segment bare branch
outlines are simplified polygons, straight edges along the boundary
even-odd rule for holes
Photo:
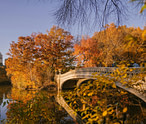
[[[128,8],[127,4],[128,4],[130,0],[53,0],[49,0],[47,1],[54,2],[58,2],[58,7],[54,14],[55,18],[59,25],[62,25],[73,26],[76,24],[82,27],[82,26],[87,25],[85,26],[92,24],[96,26],[97,26],[97,24],[102,27],[106,24],[112,21],[113,22],[118,25],[122,22],[123,18],[126,18],[127,16]],[[145,2],[145,0],[131,0],[136,5],[143,5]]]

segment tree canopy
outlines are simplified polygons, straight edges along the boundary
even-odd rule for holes
[[[50,31],[47,32],[47,34],[41,34],[43,33],[37,34],[34,33],[30,36],[22,37],[22,36],[18,38],[18,42],[12,42],[10,47],[9,54],[8,52],[9,57],[7,61],[6,62],[7,70],[7,74],[12,77],[11,78],[12,83],[14,87],[27,89],[25,88],[38,88],[48,84],[49,82],[54,80],[54,74],[56,69],[62,68],[65,70],[64,71],[72,66],[73,60],[74,59],[72,55],[71,56],[72,50],[72,42],[73,36],[68,32],[58,27],[54,26],[53,26]]]
[[[88,37],[83,37],[79,42],[79,43],[74,45],[75,50],[74,53],[75,57],[76,55],[78,65],[80,66],[89,67],[106,66],[112,66],[112,64],[116,62],[117,64],[122,61],[126,61],[129,63],[132,61],[138,63],[142,63],[140,62],[145,61],[145,54],[144,50],[145,46],[145,31],[144,29],[136,28],[132,27],[128,28],[125,26],[120,26],[116,27],[116,25],[112,23],[113,24],[107,25],[105,26],[105,30],[97,32],[95,32],[93,36],[91,38],[87,36]]]

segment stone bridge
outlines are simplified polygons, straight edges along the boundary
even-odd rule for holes
[[[66,86],[64,85],[68,85],[69,87],[73,87],[73,86],[75,87],[80,85],[83,81],[91,79],[96,79],[94,78],[93,77],[93,73],[98,72],[96,73],[105,74],[109,74],[114,73],[114,71],[118,68],[114,67],[96,67],[92,68],[77,68],[74,70],[70,70],[69,72],[62,74],[59,72],[59,74],[55,76],[55,80],[56,80],[58,85],[58,89],[61,90]],[[125,86],[118,82],[115,82],[116,86],[117,86],[133,94],[141,99],[146,102],[146,93],[143,93],[143,94],[140,92],[135,88],[130,88]],[[134,71],[127,73],[129,76],[133,76],[132,75],[140,73],[141,68],[131,68],[135,70]],[[146,90],[146,81],[145,79],[144,85],[143,83],[144,89],[145,92]],[[146,77],[144,78],[146,79]]]

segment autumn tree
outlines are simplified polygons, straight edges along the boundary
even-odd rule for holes
[[[53,26],[50,31],[47,32],[47,34],[41,34],[43,33],[37,34],[33,34],[30,36],[24,37],[20,37],[18,38],[18,42],[14,42],[14,40],[11,44],[11,47],[8,54],[10,56],[7,61],[6,63],[7,67],[7,74],[12,77],[11,78],[12,83],[14,87],[27,89],[25,88],[40,88],[45,85],[46,85],[51,81],[53,81],[54,77],[55,70],[62,68],[66,69],[71,67],[74,59],[72,55],[71,56],[72,50],[72,41],[73,37],[71,36],[69,32],[65,31],[59,27]]]
[[[101,52],[96,48],[98,48],[98,44],[97,41],[91,38],[87,37],[88,38],[83,37],[80,42],[80,44],[75,44],[74,46],[75,52],[74,50],[74,54],[76,57],[78,66],[77,64],[77,66],[92,67],[94,67],[98,65],[99,64],[97,60],[98,58],[101,54]]]
[[[105,26],[105,30],[99,32],[95,32],[92,38],[98,41],[99,47],[96,49],[98,49],[102,52],[102,56],[100,56],[100,60],[104,66],[111,66],[113,62],[118,60],[120,59],[119,57],[120,53],[122,53],[124,48],[121,46],[123,45],[122,40],[124,38],[125,34],[124,29],[121,27],[120,26],[118,27],[112,23],[113,24],[107,25]]]
[[[145,51],[146,33],[144,29],[143,30],[138,27],[139,28],[135,28],[131,27],[132,28],[126,28],[126,35],[123,41],[124,43],[123,47],[125,48],[125,52],[121,54],[121,56],[129,61],[132,60],[134,62],[140,63],[144,61],[145,61],[145,56],[146,58]]]
[[[141,59],[143,61],[145,61],[145,54],[144,50],[145,46],[145,31],[144,29],[136,28],[131,27],[129,28],[125,26],[118,26],[118,28],[115,24],[111,23],[113,24],[107,25],[105,26],[105,30],[97,32],[95,32],[93,36],[90,39],[89,37],[85,39],[84,37],[81,39],[79,44],[75,44],[74,49],[75,47],[74,56],[75,54],[78,60],[78,64],[81,64],[86,67],[101,66],[112,66],[112,64],[116,62],[117,64],[122,61],[127,61],[129,64],[132,60],[132,62],[141,63]]]
[[[19,36],[18,41],[16,44],[14,41],[11,43],[10,50],[8,54],[10,56],[6,62],[7,69],[7,74],[11,76],[11,80],[14,87],[22,88],[26,88],[29,84],[30,83],[32,83],[32,66],[34,62],[34,57],[33,59],[34,51],[34,38],[30,36],[26,36],[28,37],[20,37]]]
[[[49,34],[40,34],[36,36],[36,43],[40,45],[39,50],[40,52],[41,50],[41,55],[42,61],[43,59],[45,63],[49,64],[49,67],[53,68],[51,69],[53,70],[61,68],[65,68],[64,69],[73,65],[73,61],[74,57],[71,55],[73,48],[72,50],[73,46],[72,42],[73,37],[69,32],[65,31],[59,27],[53,26],[51,30],[47,32]]]

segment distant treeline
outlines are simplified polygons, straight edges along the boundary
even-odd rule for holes
[[[10,81],[6,74],[5,66],[0,66],[0,85],[5,84],[10,84]]]

